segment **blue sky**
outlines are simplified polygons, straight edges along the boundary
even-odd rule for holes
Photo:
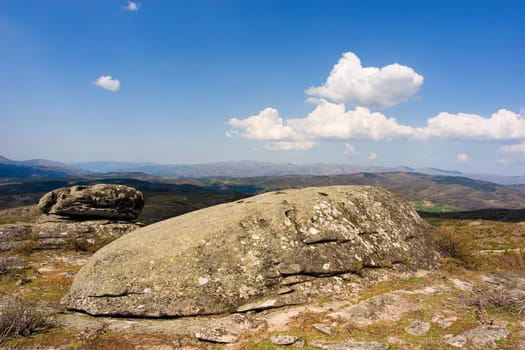
[[[66,162],[109,160],[181,164],[250,159],[276,162],[309,163],[316,162],[390,166],[435,167],[465,171],[517,175],[525,175],[525,64],[524,1],[283,1],[229,1],[225,0],[145,1],[0,0],[0,154],[15,160],[43,158]]]

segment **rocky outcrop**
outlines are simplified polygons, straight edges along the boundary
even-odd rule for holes
[[[70,290],[62,301],[67,307],[96,315],[124,315],[150,317],[202,315],[259,310],[303,302],[305,295],[293,284],[312,278],[317,279],[352,272],[358,273],[364,267],[380,268],[400,265],[410,268],[427,268],[433,265],[437,256],[427,242],[431,229],[404,200],[384,190],[372,187],[334,186],[267,193],[244,200],[203,209],[148,226],[133,232],[99,250],[76,277]]]
[[[12,224],[0,225],[0,251],[17,250],[47,250],[68,248],[75,249],[87,249],[92,246],[118,238],[125,234],[141,227],[140,225],[134,223],[103,220],[90,220],[81,222],[65,221],[45,221],[37,223],[23,224]]]
[[[84,250],[91,250],[90,247],[97,247],[101,244],[115,239],[142,226],[141,224],[127,222],[138,217],[144,204],[142,193],[133,188],[120,185],[97,184],[92,186],[76,186],[57,189],[46,194],[40,199],[38,207],[44,214],[34,223],[0,224],[0,251],[14,250],[20,250],[28,253],[34,250],[40,250],[69,248]]]
[[[132,220],[138,217],[144,205],[144,199],[141,192],[133,188],[121,185],[105,184],[98,184],[90,186],[76,186],[57,189],[46,194],[40,199],[38,206],[41,211],[45,214],[51,214],[63,216],[71,218],[91,219],[96,218],[120,220]]]

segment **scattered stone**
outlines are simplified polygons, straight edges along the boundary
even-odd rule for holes
[[[31,282],[32,280],[28,278],[21,278],[16,281],[16,286],[22,286],[27,284]]]
[[[493,348],[497,347],[496,341],[507,337],[511,333],[508,329],[500,327],[486,326],[481,326],[474,329],[464,332],[463,334],[466,338],[470,340],[473,346],[478,349]]]
[[[195,337],[200,340],[205,341],[217,343],[234,343],[238,340],[239,336],[238,334],[232,333],[228,330],[224,328],[216,328],[212,329],[206,329],[196,333]]]
[[[458,335],[455,336],[451,334],[446,334],[443,338],[446,343],[454,347],[461,348],[463,348],[467,341],[467,340],[466,336],[462,334]]]
[[[333,187],[296,189],[283,192],[271,192],[252,197],[241,203],[228,203],[192,212],[145,227],[129,234],[98,251],[77,275],[69,292],[62,301],[68,308],[85,311],[90,314],[149,317],[171,317],[216,314],[266,309],[304,302],[313,292],[304,288],[296,288],[288,294],[278,294],[284,279],[298,275],[307,275],[317,281],[335,279],[325,291],[330,294],[342,288],[343,280],[332,276],[360,271],[363,267],[400,266],[413,270],[431,268],[436,264],[438,256],[430,245],[431,227],[419,217],[411,205],[402,199],[382,189],[368,186],[331,186]]]
[[[436,295],[450,290],[451,289],[443,285],[439,285],[435,286],[428,286],[421,289],[413,290],[397,290],[396,293],[402,294],[413,295],[417,294],[430,295]]]
[[[271,339],[272,344],[277,345],[292,345],[296,343],[299,339],[298,337],[294,336],[286,335],[282,335],[281,334],[277,335],[271,336],[270,341]]]
[[[45,214],[57,215],[75,218],[101,218],[123,220],[132,220],[138,217],[144,204],[144,199],[141,192],[133,188],[124,185],[102,184],[98,184],[90,186],[76,186],[57,189],[46,194],[41,198],[38,204],[39,209]]]
[[[456,288],[462,291],[472,292],[474,288],[474,286],[470,283],[463,281],[460,280],[456,278],[452,278],[449,280],[451,280]]]
[[[39,272],[37,273],[43,274],[49,272],[51,272],[56,271],[56,267],[52,266],[45,266],[43,267],[42,267],[37,270]]]
[[[419,321],[421,320],[414,320],[410,325],[405,328],[405,331],[410,334],[416,336],[422,336],[426,334],[430,329],[431,325],[429,322]]]
[[[308,343],[313,347],[328,350],[386,350],[390,347],[388,344],[384,344],[377,342],[356,342],[349,340],[345,341],[313,341]]]
[[[365,326],[381,321],[398,321],[405,314],[416,310],[420,308],[420,306],[408,301],[408,300],[399,295],[391,293],[386,293],[368,299],[358,304],[350,306],[339,311],[328,314],[328,317],[335,318],[340,318],[351,321],[358,327]]]
[[[446,335],[444,339],[449,345],[460,348],[464,347],[467,342],[470,342],[475,349],[484,349],[497,347],[497,341],[507,337],[511,332],[507,329],[502,327],[486,326],[481,326],[474,329],[469,330],[458,335],[454,336],[450,334]]]
[[[457,321],[458,317],[451,311],[442,311],[444,312],[436,315],[432,318],[432,322],[437,324],[440,328],[445,329],[451,326]]]
[[[315,329],[327,335],[331,335],[335,332],[334,331],[333,327],[322,324],[316,323],[312,325],[314,329]]]

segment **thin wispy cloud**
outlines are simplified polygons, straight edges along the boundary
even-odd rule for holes
[[[358,153],[353,145],[349,143],[345,143],[344,148],[344,154],[351,155],[356,155]]]
[[[131,1],[128,1],[127,5],[123,8],[125,9],[129,11],[130,11],[134,12],[139,10],[139,4],[135,2]]]
[[[504,152],[505,153],[517,153],[522,155],[525,156],[525,141],[522,142],[518,144],[506,145],[500,147],[500,151]]]
[[[118,91],[120,88],[120,81],[117,79],[113,78],[109,75],[102,75],[94,82],[94,86],[95,85],[106,90],[108,90],[114,92]]]

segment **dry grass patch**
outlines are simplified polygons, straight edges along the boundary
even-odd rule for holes
[[[465,235],[461,235],[457,233],[454,227],[441,226],[436,228],[436,233],[434,238],[434,242],[436,247],[443,257],[450,259],[459,263],[466,268],[473,268],[479,265],[479,262],[477,258],[479,247],[473,239],[472,237]]]
[[[26,337],[33,334],[53,327],[53,323],[50,318],[32,304],[23,302],[16,298],[11,298],[0,310],[0,344],[7,340],[7,339],[21,336]]]
[[[506,252],[497,256],[497,266],[503,270],[511,272],[521,273],[525,272],[525,252],[522,251],[518,252],[514,252]]]
[[[480,314],[485,314],[494,311],[498,312],[499,311],[515,316],[521,315],[525,313],[525,300],[521,300],[512,296],[505,290],[485,290],[477,293],[468,293],[461,296],[462,301],[467,305],[471,306],[475,306]]]

